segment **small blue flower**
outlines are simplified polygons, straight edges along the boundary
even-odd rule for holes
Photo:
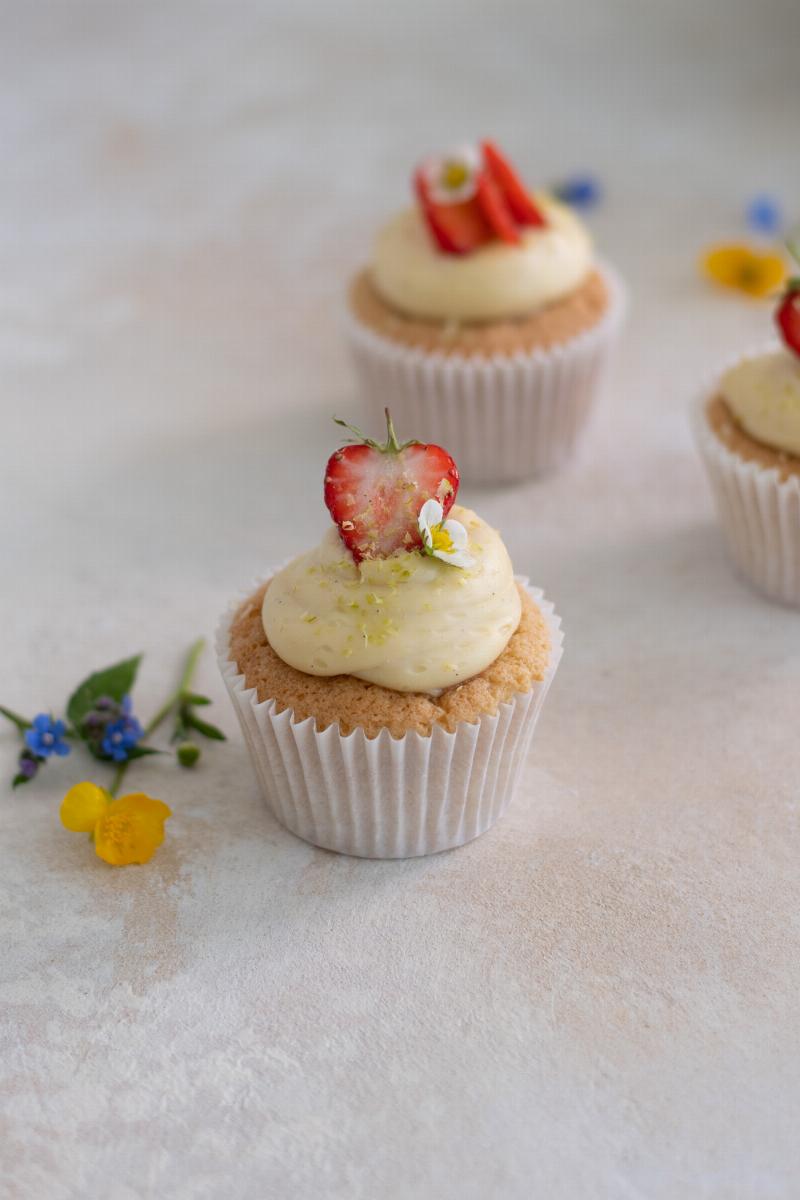
[[[749,228],[758,233],[771,235],[779,233],[783,226],[783,214],[779,202],[773,197],[767,194],[761,194],[751,199],[746,208],[746,221]]]
[[[42,758],[48,758],[52,755],[64,756],[70,754],[71,748],[64,738],[66,727],[64,721],[60,720],[55,721],[47,714],[42,713],[37,715],[32,722],[32,727],[25,732],[24,739],[27,746],[36,755]]]
[[[122,701],[121,708],[121,716],[116,720],[109,722],[105,727],[101,745],[102,752],[115,761],[120,762],[127,760],[131,751],[143,736],[143,730],[139,722],[132,714],[132,704],[130,696],[125,696]]]
[[[556,186],[553,190],[556,197],[564,203],[578,209],[586,210],[594,207],[599,203],[602,194],[600,186],[597,180],[590,176],[576,176]]]

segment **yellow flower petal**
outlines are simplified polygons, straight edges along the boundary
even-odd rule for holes
[[[783,258],[775,253],[757,253],[748,246],[739,244],[715,246],[703,256],[702,263],[703,270],[710,279],[719,285],[739,291],[753,297],[767,296],[779,289],[786,277],[786,268]]]
[[[163,822],[172,815],[172,811],[164,802],[150,797],[143,793],[132,793],[111,801],[108,810],[109,815],[127,812],[136,812],[149,814]]]
[[[752,293],[761,296],[774,295],[783,285],[787,276],[787,270],[783,259],[778,254],[766,254],[761,256],[761,278],[759,290]]]
[[[164,822],[172,813],[166,804],[142,794],[130,794],[110,803],[106,811],[98,821],[94,831],[95,849],[98,856],[111,865],[120,866],[147,862],[164,839]]]
[[[110,799],[107,792],[92,782],[85,781],[75,785],[67,792],[61,805],[60,814],[62,824],[71,831],[91,833],[102,815],[106,811]]]

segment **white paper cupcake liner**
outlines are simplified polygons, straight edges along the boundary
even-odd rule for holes
[[[364,396],[381,421],[384,407],[391,408],[395,426],[400,431],[446,447],[458,463],[460,474],[467,483],[506,483],[554,471],[571,456],[586,425],[592,405],[601,388],[612,348],[626,308],[626,289],[616,272],[605,264],[600,269],[609,292],[609,307],[599,322],[590,329],[551,349],[489,357],[450,355],[404,346],[370,329],[347,308],[345,315],[345,329]]]
[[[784,604],[800,607],[800,477],[781,479],[777,470],[742,458],[730,450],[714,433],[709,425],[706,410],[715,393],[718,377],[708,381],[692,405],[692,423],[696,441],[707,470],[730,557],[740,573],[765,595]],[[775,343],[752,352],[748,357],[778,348]],[[729,367],[742,360],[740,355]]]
[[[308,842],[340,853],[373,858],[404,858],[435,853],[464,844],[488,830],[504,812],[512,796],[542,706],[562,653],[560,619],[542,593],[520,578],[545,617],[551,637],[550,661],[543,681],[473,724],[462,722],[452,734],[438,727],[426,738],[412,731],[395,740],[386,729],[370,740],[360,728],[343,737],[336,725],[319,732],[312,717],[296,722],[290,709],[279,713],[274,699],[260,702],[229,655],[230,627],[239,602],[224,616],[217,631],[216,646],[221,672],[241,725],[263,794],[272,813],[286,828]]]

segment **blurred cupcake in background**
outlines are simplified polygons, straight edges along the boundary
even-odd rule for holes
[[[414,174],[415,206],[396,215],[377,234],[372,263],[359,272],[350,285],[347,308],[347,332],[366,399],[378,410],[389,404],[397,418],[428,440],[452,447],[466,482],[503,483],[543,474],[561,466],[572,454],[599,388],[624,307],[624,290],[615,272],[595,260],[590,235],[573,209],[542,193],[531,194],[493,142],[484,141],[423,161]]]
[[[696,439],[709,476],[730,556],[740,573],[768,597],[800,608],[800,277],[789,281],[776,309],[776,323],[782,339],[758,352],[738,359],[702,391],[692,414]]]

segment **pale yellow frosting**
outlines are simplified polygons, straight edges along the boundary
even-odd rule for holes
[[[783,349],[745,360],[726,372],[721,381],[720,392],[740,424],[751,437],[774,449],[800,456],[800,359]]]
[[[418,208],[400,213],[379,231],[375,244],[372,271],[372,282],[384,300],[396,309],[419,318],[461,321],[490,321],[529,314],[570,294],[586,279],[592,267],[592,246],[589,232],[572,210],[553,200],[537,195],[536,200],[548,222],[547,226],[523,229],[521,244],[511,245],[496,239],[463,256],[444,253],[437,248]]]
[[[521,604],[509,556],[500,535],[469,509],[456,506],[449,515],[465,525],[474,565],[466,570],[417,552],[400,551],[388,558],[367,560],[357,565],[332,526],[317,547],[295,559],[273,578],[265,595],[262,614],[265,633],[274,650],[286,663],[308,674],[323,676],[348,674],[394,690],[435,693],[480,673],[500,655],[520,622]]]

